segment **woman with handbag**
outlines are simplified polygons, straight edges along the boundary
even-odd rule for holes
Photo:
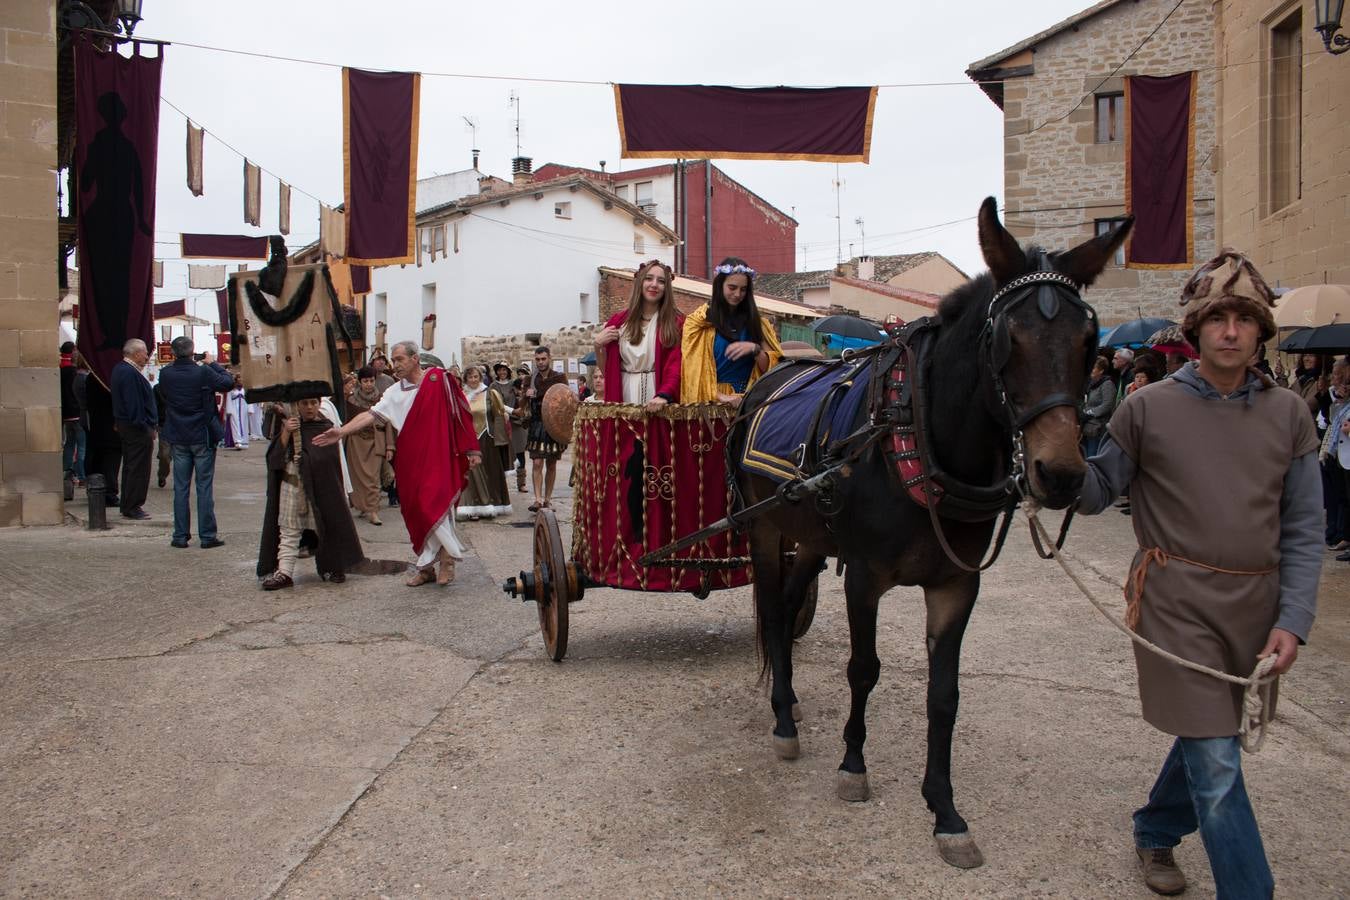
[[[1106,425],[1116,407],[1116,387],[1110,376],[1110,363],[1103,357],[1099,356],[1094,363],[1084,405],[1084,422],[1082,428],[1084,458],[1095,456],[1105,433]]]

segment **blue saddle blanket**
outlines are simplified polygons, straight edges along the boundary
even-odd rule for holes
[[[835,373],[824,376],[816,365],[803,365],[800,372],[779,386],[752,416],[740,462],[744,468],[780,483],[808,475],[800,469],[805,445],[811,439],[820,447],[825,447],[852,434],[868,393],[870,365],[865,363],[842,367]],[[820,412],[818,431],[814,436],[809,433],[821,407],[827,401],[831,407]],[[848,384],[831,395],[831,390],[842,381]]]

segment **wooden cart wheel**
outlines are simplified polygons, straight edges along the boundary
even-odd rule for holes
[[[533,535],[536,599],[541,631],[549,658],[556,662],[562,661],[566,653],[568,634],[568,606],[575,592],[565,560],[562,542],[555,513],[550,507],[537,511]]]

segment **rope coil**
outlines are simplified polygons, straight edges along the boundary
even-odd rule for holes
[[[1249,753],[1257,753],[1261,748],[1270,725],[1269,687],[1276,679],[1268,674],[1279,658],[1273,653],[1259,660],[1252,673],[1246,677],[1236,676],[1180,657],[1141,636],[1110,612],[1067,564],[1058,548],[1055,548],[1039,519],[1037,505],[1028,499],[1024,504],[1023,510],[1033,530],[1050,549],[1050,554],[1093,606],[1112,624],[1127,635],[1135,643],[1169,661],[1188,669],[1243,687],[1243,711],[1238,733],[1242,749]],[[1137,598],[1132,604],[1137,617]]]

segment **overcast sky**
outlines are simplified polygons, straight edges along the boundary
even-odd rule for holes
[[[522,151],[537,167],[549,161],[594,167],[606,159],[611,171],[654,163],[620,159],[612,91],[608,86],[540,83],[526,78],[648,83],[806,86],[957,82],[954,86],[881,88],[868,164],[840,165],[843,252],[872,254],[939,251],[971,275],[982,270],[972,218],[984,196],[1002,196],[1002,115],[963,72],[968,64],[1023,39],[1090,5],[1089,0],[978,0],[966,3],[862,0],[800,5],[760,0],[690,0],[679,4],[574,2],[442,3],[425,0],[235,0],[229,4],[147,0],[136,36],[325,61],[338,65],[423,72],[418,177],[468,168],[474,139],[462,117],[475,119],[483,171],[509,178],[515,140],[511,91],[521,97]],[[317,237],[317,204],[302,191],[335,205],[342,200],[340,70],[178,46],[167,47],[161,95],[207,129],[204,197],[193,198],[184,185],[184,117],[162,106],[156,234],[160,259],[175,259],[179,231],[271,234],[277,227],[277,180],[264,176],[262,228],[253,230],[242,221],[242,159],[218,142],[223,140],[293,186],[292,249]],[[832,267],[836,258],[835,165],[824,163],[726,160],[719,166],[798,221],[798,268]],[[187,295],[185,264],[169,262],[159,300]],[[432,77],[431,72],[504,77],[499,79]],[[204,301],[198,313],[215,318]]]

